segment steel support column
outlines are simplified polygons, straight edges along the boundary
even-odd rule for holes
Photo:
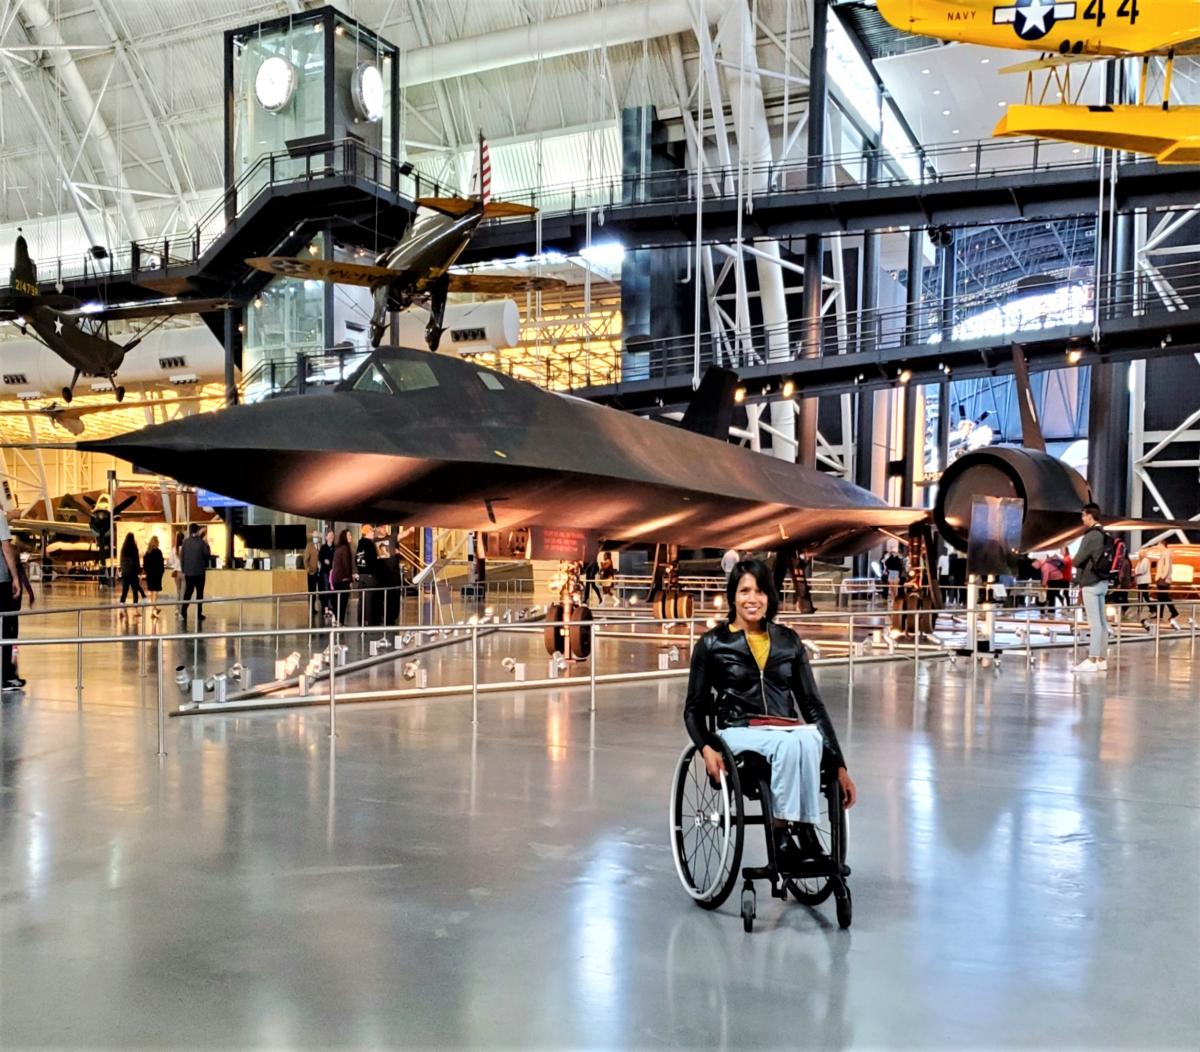
[[[828,93],[826,50],[827,46],[828,0],[813,0],[810,30],[811,38],[807,132],[808,148],[807,184],[810,190],[823,185],[827,97]],[[820,235],[810,234],[805,237],[805,277],[803,291],[804,334],[802,354],[806,357],[817,357],[821,355],[824,248]],[[797,424],[797,460],[807,466],[815,466],[819,409],[819,397],[807,397],[800,400]]]
[[[914,503],[917,472],[916,455],[917,448],[916,433],[918,425],[918,410],[917,385],[909,383],[903,387],[903,433],[901,501],[910,506]],[[924,261],[923,230],[911,227],[908,237],[908,257],[905,322],[907,342],[911,345],[916,342],[916,335],[919,329]]]

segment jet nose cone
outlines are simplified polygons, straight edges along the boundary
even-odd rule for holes
[[[341,394],[326,396],[288,397],[167,422],[108,439],[77,443],[78,450],[108,453],[139,467],[246,502],[288,509],[291,502],[286,498],[299,466],[321,460],[323,452],[336,448],[335,436],[330,434],[331,421],[353,421],[358,408]]]

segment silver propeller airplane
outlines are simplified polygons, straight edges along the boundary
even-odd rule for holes
[[[441,338],[447,295],[453,292],[503,296],[564,286],[563,280],[548,277],[495,275],[451,271],[452,267],[484,219],[534,215],[538,209],[528,205],[490,200],[490,172],[485,141],[480,140],[480,193],[470,198],[454,197],[419,198],[416,203],[434,214],[419,217],[404,238],[394,247],[380,254],[372,265],[331,260],[273,256],[246,259],[248,266],[277,275],[368,287],[373,291],[374,307],[371,325],[371,345],[378,347],[386,330],[388,312],[404,310],[415,304],[426,305],[431,313],[425,334],[430,350],[436,350]]]

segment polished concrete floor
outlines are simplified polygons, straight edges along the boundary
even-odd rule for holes
[[[171,720],[165,760],[157,759],[153,701],[138,686],[136,647],[88,665],[89,689],[76,700],[73,654],[29,648],[21,661],[31,688],[0,708],[0,1047],[177,1048],[583,1047],[1196,1048],[1200,1027],[1200,702],[1189,640],[1164,640],[1159,650],[1129,647],[1108,677],[1072,678],[1069,650],[1040,652],[995,674],[942,663],[859,666],[850,696],[844,667],[818,671],[862,797],[850,818],[855,925],[839,932],[830,905],[814,911],[761,896],[755,933],[743,934],[734,898],[715,915],[699,911],[679,888],[667,845],[667,794],[682,741],[680,680],[601,688],[594,716],[583,688],[486,697],[474,728],[467,699],[375,704],[343,709],[332,742],[322,709]]]

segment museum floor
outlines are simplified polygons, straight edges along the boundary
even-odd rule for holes
[[[474,729],[467,698],[359,705],[340,711],[334,740],[322,708],[172,719],[164,761],[157,758],[153,696],[139,687],[136,644],[88,661],[87,691],[76,701],[73,653],[29,647],[21,660],[29,691],[5,696],[0,716],[3,780],[0,796],[0,1044],[4,1047],[489,1047],[1194,1047],[1200,1028],[1200,757],[1195,652],[1185,638],[1127,650],[1108,677],[1072,678],[1069,650],[1045,651],[974,680],[965,663],[924,662],[915,685],[911,665],[860,665],[850,713],[844,667],[817,670],[862,796],[850,819],[854,927],[838,931],[830,904],[813,911],[760,896],[755,933],[743,934],[734,897],[715,915],[697,910],[679,887],[667,845],[667,793],[681,744],[681,680],[602,687],[592,716],[586,687],[487,696]]]

